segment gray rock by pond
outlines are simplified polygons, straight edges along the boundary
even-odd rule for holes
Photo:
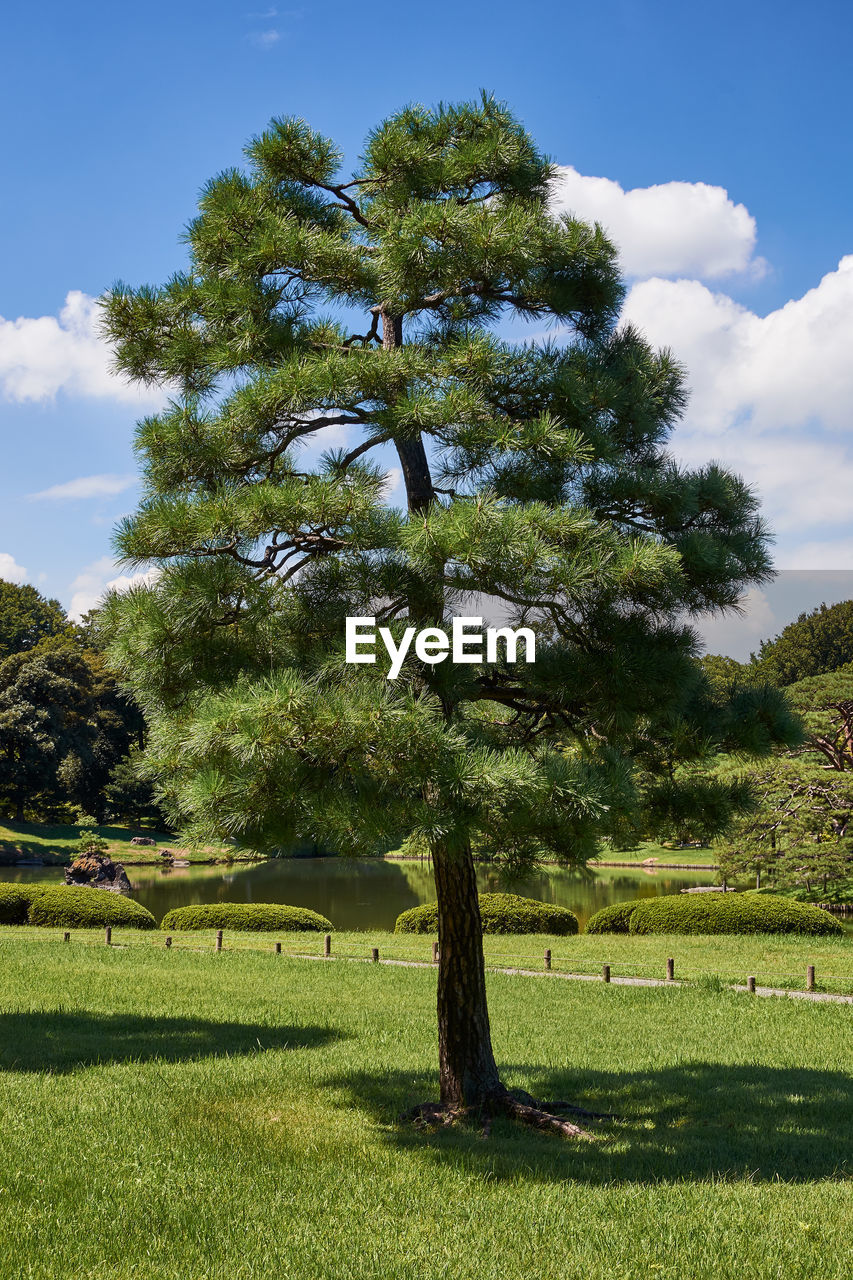
[[[65,871],[65,883],[77,887],[89,887],[103,889],[126,896],[132,894],[132,887],[122,864],[114,862],[109,856],[91,853],[78,857]]]

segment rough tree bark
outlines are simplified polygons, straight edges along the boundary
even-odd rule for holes
[[[437,895],[439,940],[438,1005],[440,1095],[442,1106],[457,1111],[480,1107],[504,1092],[492,1048],[486,992],[482,932],[475,871],[470,845],[453,850],[445,846],[435,846],[431,849]]]

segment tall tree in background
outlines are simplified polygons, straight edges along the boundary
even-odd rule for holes
[[[752,811],[739,818],[718,845],[717,859],[722,874],[731,882],[750,872],[760,886],[762,874],[776,887],[799,886],[810,892],[817,885],[825,895],[830,884],[848,897],[853,873],[853,666],[804,679],[786,689],[789,700],[802,717],[806,737],[800,747],[753,767],[746,778],[753,792]],[[742,769],[742,762],[721,763],[722,777]]]
[[[44,639],[59,637],[70,638],[74,630],[59,602],[54,599],[47,599],[35,588],[28,584],[19,585],[0,579],[0,661],[8,656],[35,648]]]
[[[797,731],[783,704],[767,688],[741,690],[733,700],[713,696],[695,661],[698,643],[683,614],[734,605],[745,585],[768,577],[767,537],[750,490],[718,466],[685,472],[664,451],[685,399],[679,369],[632,330],[614,328],[623,294],[613,247],[599,228],[548,213],[552,169],[508,110],[485,95],[478,104],[403,110],[372,132],[356,174],[343,179],[335,145],[298,120],[277,120],[247,147],[249,171],[228,170],[207,185],[188,235],[191,265],[160,288],[115,288],[104,304],[119,367],[134,379],[176,387],[169,409],[138,426],[147,495],[117,536],[123,558],[162,566],[160,580],[109,603],[115,658],[131,680],[152,726],[151,751],[173,819],[201,837],[234,835],[263,850],[303,837],[356,853],[409,837],[428,843],[434,866],[439,922],[438,1020],[441,1105],[449,1113],[480,1106],[568,1132],[572,1125],[512,1099],[501,1082],[491,1046],[472,844],[519,868],[547,853],[583,861],[599,835],[638,810],[663,819],[681,802],[672,764],[720,744],[760,752]],[[380,646],[376,665],[351,666],[344,661],[344,619],[372,615],[399,643],[404,627],[444,624],[474,590],[497,598],[539,637],[535,664],[456,663],[410,649],[394,682]],[[730,817],[740,789],[695,783],[690,798],[713,827]],[[555,339],[522,346],[497,336],[496,324],[513,317],[531,320]],[[406,489],[405,511],[384,503],[392,458]]]
[[[113,812],[135,817],[156,815],[150,784],[136,777],[128,759],[132,742],[141,749],[145,726],[139,707],[119,686],[104,654],[95,610],[78,626],[68,620],[58,601],[45,599],[35,588],[0,581],[0,805],[5,803],[19,822],[27,812],[33,820],[68,818],[72,808],[81,807],[103,821],[108,803]]]
[[[27,807],[56,801],[61,790],[60,769],[66,760],[89,756],[95,732],[91,719],[92,707],[90,673],[83,654],[75,646],[59,643],[12,655],[0,664],[0,799],[10,806],[15,820],[23,821]]]
[[[807,678],[819,676],[835,671],[853,662],[853,599],[829,606],[822,604],[811,612],[801,614],[774,639],[762,642],[758,655],[753,655],[753,661],[764,678],[781,685],[789,685]]]

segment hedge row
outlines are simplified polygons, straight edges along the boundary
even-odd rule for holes
[[[613,933],[629,933],[630,922],[633,911],[640,905],[643,899],[638,899],[609,905],[601,909],[589,918],[586,928],[586,933],[596,934]]]
[[[33,925],[68,928],[84,928],[109,926],[148,929],[156,928],[155,918],[148,910],[133,900],[105,890],[61,885],[38,885],[0,884],[0,924]]]
[[[632,901],[606,908],[591,917],[586,930],[592,933],[616,932],[636,934],[741,934],[786,933],[816,936],[843,934],[842,925],[824,910],[786,898],[749,892],[668,895]]]
[[[305,908],[277,904],[241,903],[216,903],[178,908],[168,912],[161,922],[161,929],[170,931],[220,929],[244,931],[317,932],[329,932],[333,929],[330,921],[320,914]]]
[[[566,908],[510,894],[487,893],[479,895],[483,932],[499,934],[530,934],[571,935],[578,933],[578,917]],[[438,912],[436,903],[430,903],[403,912],[397,919],[394,933],[438,933]]]

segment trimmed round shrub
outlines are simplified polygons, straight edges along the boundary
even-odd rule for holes
[[[843,934],[842,926],[828,913],[820,908],[781,897],[767,896],[753,892],[670,895],[645,899],[635,906],[630,918],[629,933],[634,934],[720,934],[788,933],[818,936]]]
[[[29,907],[34,895],[32,891],[37,886],[30,886],[23,884],[7,884],[0,884],[0,924],[13,925],[21,925],[26,923]]]
[[[629,933],[630,920],[634,910],[646,899],[636,899],[628,901],[609,905],[601,909],[592,916],[587,923],[586,932],[591,934],[622,933]]]
[[[276,904],[244,903],[216,903],[177,908],[167,913],[161,923],[161,929],[174,931],[189,930],[223,929],[243,931],[313,932],[330,932],[333,927],[328,919],[318,913],[305,908]]]
[[[136,901],[108,891],[95,888],[51,885],[33,887],[27,920],[28,924],[69,928],[89,928],[109,925],[148,930],[156,927],[156,920],[148,910]]]
[[[501,934],[530,934],[571,935],[578,933],[578,920],[576,915],[566,908],[511,894],[487,893],[479,895],[483,932]],[[436,903],[428,903],[401,913],[395,924],[395,933],[438,933],[438,912]]]

